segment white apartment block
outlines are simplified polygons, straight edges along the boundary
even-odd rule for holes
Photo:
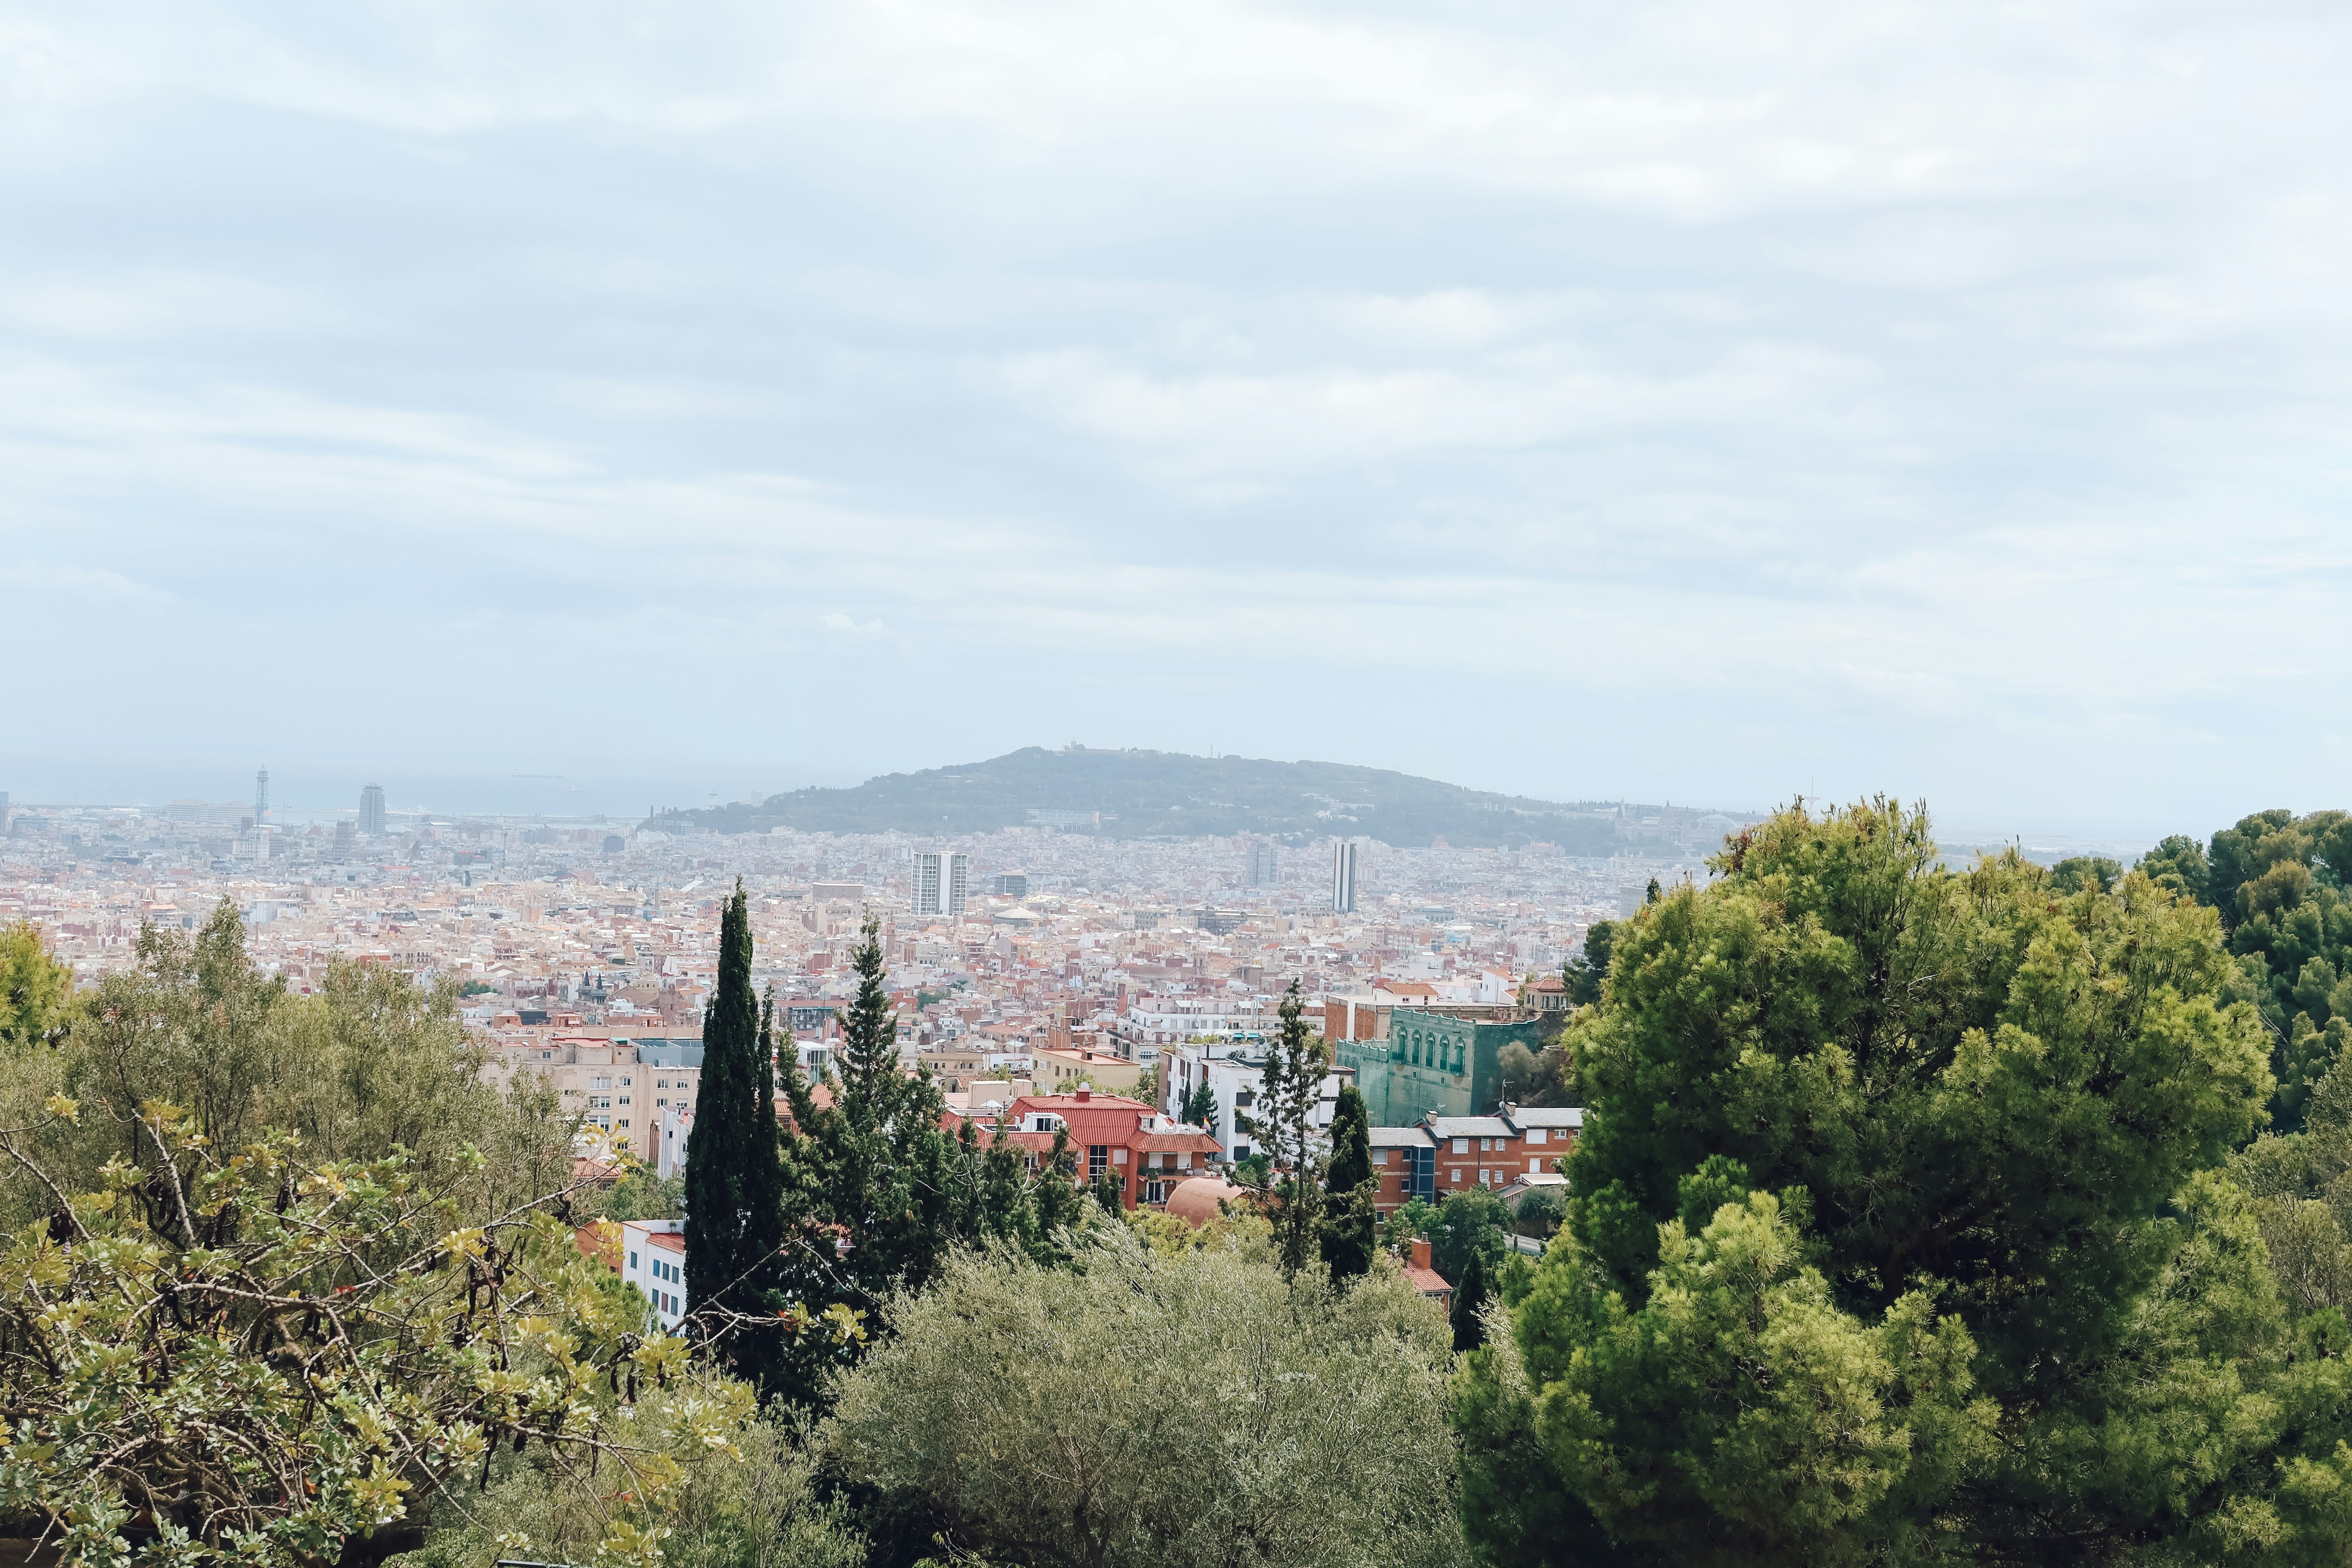
[[[686,1256],[682,1221],[674,1220],[621,1221],[622,1278],[637,1287],[649,1302],[648,1321],[667,1332],[676,1333],[686,1311],[686,1285],[683,1275]]]

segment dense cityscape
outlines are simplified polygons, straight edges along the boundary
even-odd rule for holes
[[[1630,853],[1608,858],[1570,856],[1539,840],[1503,850],[1334,839],[1294,847],[1259,837],[1120,839],[1054,824],[962,837],[667,832],[642,822],[437,815],[389,808],[374,785],[347,812],[280,821],[260,774],[253,803],[177,802],[161,808],[16,807],[0,845],[0,921],[30,921],[84,986],[132,965],[142,922],[193,931],[226,899],[240,911],[257,968],[307,995],[339,957],[458,987],[464,1021],[498,1051],[502,1072],[530,1062],[618,1145],[673,1169],[686,1095],[607,1097],[615,1056],[650,1060],[677,1045],[697,1046],[716,973],[720,908],[738,883],[748,892],[755,985],[812,1047],[836,1037],[854,979],[847,961],[869,914],[878,919],[904,1066],[933,1068],[952,1095],[976,1079],[1024,1088],[1071,1079],[1130,1089],[1169,1046],[1212,1035],[1246,1063],[1262,1054],[1284,990],[1296,982],[1322,1027],[1326,1001],[1379,997],[1488,1015],[1566,963],[1593,922],[1621,918],[1654,882],[1706,876],[1700,859],[1747,818],[1662,806],[1620,808]],[[1250,1152],[1227,1105],[1221,1118],[1222,1158]],[[1159,1074],[1163,1100],[1188,1086]]]

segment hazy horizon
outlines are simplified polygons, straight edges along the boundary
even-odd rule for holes
[[[724,781],[703,779],[408,772],[345,774],[314,769],[271,767],[272,816],[284,819],[322,818],[355,813],[360,788],[368,782],[384,785],[388,810],[519,816],[608,816],[618,821],[640,821],[649,809],[694,808],[806,787],[855,785],[870,777],[799,778],[763,786],[726,787]],[[2185,832],[2202,837],[2230,823],[2142,822],[2089,816],[1992,818],[1944,810],[1927,800],[1936,832],[1945,843],[1971,844],[2042,839],[2064,848],[2147,847],[2168,833]],[[82,787],[42,793],[12,787],[12,805],[157,808],[177,799],[222,804],[251,800],[254,773],[153,769],[94,779]],[[1652,804],[1663,801],[1735,811],[1764,811],[1787,803],[1788,798],[1744,800],[1668,795],[1643,798],[1622,792],[1508,792],[1559,802],[1621,798]],[[1429,774],[1441,782],[1475,789],[1502,788],[1475,779]],[[978,756],[939,759],[925,768],[985,761]],[[1304,760],[1354,763],[1353,757],[1328,756]]]

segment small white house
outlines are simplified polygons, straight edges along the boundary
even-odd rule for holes
[[[622,1222],[622,1277],[643,1291],[651,1306],[649,1320],[664,1332],[676,1332],[686,1311],[685,1247],[682,1220],[630,1220]]]

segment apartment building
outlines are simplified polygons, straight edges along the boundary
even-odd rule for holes
[[[1581,1126],[1581,1108],[1504,1106],[1493,1117],[1427,1117],[1411,1127],[1376,1127],[1370,1130],[1371,1161],[1380,1183],[1375,1206],[1385,1215],[1416,1195],[1430,1203],[1475,1185],[1498,1191],[1528,1176],[1550,1174],[1572,1148]]]
[[[676,1220],[621,1221],[622,1278],[643,1291],[649,1304],[649,1322],[666,1332],[677,1332],[686,1310],[686,1286],[683,1277],[686,1257],[682,1221]]]
[[[1076,1087],[1076,1080],[1084,1076],[1092,1087],[1110,1093],[1124,1093],[1139,1086],[1144,1068],[1137,1062],[1116,1056],[1086,1049],[1041,1049],[1033,1054],[1033,1079],[1041,1091],[1051,1093]]]
[[[1204,1132],[1186,1127],[1139,1100],[1080,1089],[1069,1094],[1035,1093],[1020,1097],[1005,1109],[1001,1134],[993,1119],[980,1123],[983,1143],[999,1135],[1016,1141],[1026,1150],[1031,1172],[1041,1169],[1059,1131],[1066,1130],[1079,1159],[1075,1182],[1088,1186],[1106,1177],[1118,1184],[1126,1208],[1161,1207],[1179,1183],[1204,1172],[1220,1151],[1214,1140]],[[963,1118],[951,1110],[943,1120],[952,1131]]]

